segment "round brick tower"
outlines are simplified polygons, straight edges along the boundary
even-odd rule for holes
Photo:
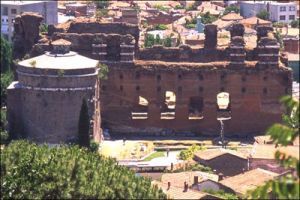
[[[17,67],[18,81],[11,84],[8,88],[8,112],[9,130],[12,135],[17,138],[23,137],[41,143],[60,143],[69,142],[77,138],[79,115],[83,98],[87,100],[89,109],[89,113],[95,129],[94,134],[97,140],[101,137],[96,134],[101,133],[100,124],[100,114],[94,115],[95,109],[99,113],[100,105],[99,107],[98,76],[97,61],[80,55],[75,52],[69,51],[71,42],[62,39],[52,42],[53,50],[42,55],[19,62]]]

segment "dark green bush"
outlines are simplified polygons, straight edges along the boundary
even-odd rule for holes
[[[156,187],[151,186],[150,180],[142,177],[137,177],[134,172],[123,166],[119,166],[114,159],[109,158],[105,158],[84,148],[80,148],[77,146],[63,146],[50,148],[46,145],[38,145],[25,141],[16,141],[11,143],[1,151],[1,194],[3,199],[118,199],[163,199],[167,196]]]

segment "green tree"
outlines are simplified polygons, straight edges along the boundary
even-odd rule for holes
[[[265,10],[261,10],[258,14],[257,12],[256,18],[257,17],[264,20],[269,20],[269,12],[268,11],[264,9]]]
[[[155,42],[155,44],[159,45],[162,44],[162,38],[161,40],[160,35],[156,35]]]
[[[40,33],[48,33],[48,25],[44,23],[40,25],[39,30]]]
[[[85,97],[82,102],[79,119],[78,126],[78,138],[79,146],[84,147],[90,147],[90,139],[89,135],[90,123],[88,111],[88,108],[87,103]]]
[[[291,169],[295,174],[294,176],[290,175],[290,174],[279,178],[275,180],[268,181],[265,185],[257,188],[253,191],[249,193],[249,197],[255,199],[270,199],[272,196],[272,199],[299,199],[299,187],[300,189],[299,180],[299,176],[300,164],[299,159],[289,156],[279,151],[275,153],[276,160],[282,165],[287,168]],[[267,130],[267,135],[270,135],[275,144],[282,146],[286,146],[292,143],[299,134],[299,101],[295,100],[290,96],[286,96],[281,99],[281,101],[285,106],[288,114],[284,114],[282,118],[283,124],[276,123]]]
[[[226,7],[223,14],[224,15],[228,14],[232,12],[239,14],[240,12],[240,11],[239,7],[238,7],[234,5],[229,5],[231,6]]]
[[[150,34],[147,34],[145,38],[145,42],[144,43],[145,47],[149,47],[148,48],[153,46],[155,42],[155,38],[154,35]]]
[[[12,47],[10,43],[1,35],[1,70],[0,72],[3,73],[9,70],[11,70],[10,69],[12,62]]]
[[[25,141],[18,140],[11,143],[1,151],[1,199],[166,199],[166,195],[161,190],[156,187],[151,185],[150,179],[136,176],[134,171],[130,170],[126,167],[119,165],[114,159],[101,156],[99,154],[77,146],[68,146],[62,145],[58,147],[50,147],[47,145],[39,145]]]
[[[163,24],[162,24],[158,24],[154,26],[154,30],[165,30],[169,28],[165,25]]]
[[[1,111],[0,114],[1,118],[0,127],[0,132],[1,136],[0,140],[0,144],[6,144],[8,139],[8,133],[6,129],[7,125],[6,113],[6,109],[5,109],[1,107]]]
[[[100,63],[99,63],[97,67],[99,68],[98,74],[98,78],[102,80],[106,80],[108,77],[109,69],[107,65]]]
[[[294,19],[291,23],[291,27],[294,28],[299,28],[299,19],[295,20]]]
[[[5,73],[1,72],[0,78],[1,80],[1,107],[5,106],[6,105],[7,97],[7,88],[11,83],[14,79],[13,72],[9,70],[10,71],[3,72]]]
[[[171,37],[166,37],[163,42],[163,45],[166,47],[171,47],[172,45],[172,41]]]
[[[217,20],[218,19],[214,16],[209,13],[211,12],[207,12],[204,14],[200,14],[201,18],[201,22],[204,24],[209,24]]]

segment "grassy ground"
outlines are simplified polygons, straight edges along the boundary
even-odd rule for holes
[[[150,155],[143,160],[144,161],[149,161],[155,158],[162,157],[166,156],[165,155],[164,152],[160,151],[156,151],[158,152],[155,152]]]

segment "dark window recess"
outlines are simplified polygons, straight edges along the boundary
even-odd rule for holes
[[[137,79],[141,78],[140,77],[140,72],[136,72],[135,77]]]
[[[123,101],[121,99],[119,103],[121,105],[123,105]]]
[[[140,90],[140,86],[136,86],[136,91],[139,91]]]
[[[198,76],[199,80],[204,80],[204,78],[202,74],[199,74]]]
[[[15,9],[11,9],[11,14],[17,14],[17,10]]]
[[[267,75],[266,77],[265,75],[263,78],[264,81],[267,81],[268,79]]]
[[[123,86],[120,86],[120,91],[123,91]]]
[[[182,75],[180,73],[178,76],[178,79],[181,79],[182,77]]]
[[[181,93],[182,91],[182,87],[180,85],[178,88],[178,93]]]
[[[204,104],[203,102],[203,98],[201,97],[195,96],[197,97],[190,97],[189,106],[189,119],[202,119],[203,117],[202,113],[203,111]]]
[[[268,92],[267,88],[264,88],[263,90],[263,94],[267,94]]]
[[[225,74],[221,74],[220,78],[221,80],[225,80],[226,76]]]
[[[244,86],[241,90],[242,93],[246,93],[246,88]]]
[[[123,79],[123,74],[120,74],[119,77],[121,79]]]
[[[221,92],[224,92],[225,90],[224,86],[223,88],[222,86],[220,89]]]
[[[245,82],[246,82],[247,79],[246,76],[242,76],[242,81]]]
[[[106,89],[107,89],[105,85],[104,85],[101,87],[102,91],[106,91]]]
[[[160,81],[161,79],[161,75],[157,75],[157,80]]]
[[[199,88],[199,92],[203,92],[203,87],[200,86]]]
[[[159,85],[157,88],[157,92],[160,92],[161,91],[161,87]]]

